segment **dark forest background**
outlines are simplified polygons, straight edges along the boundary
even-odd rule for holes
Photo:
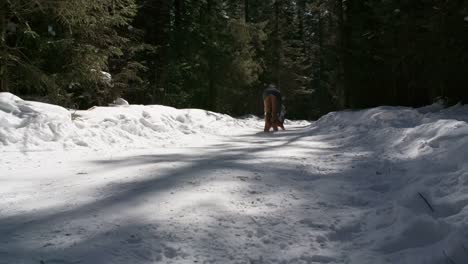
[[[201,108],[234,115],[262,114],[261,91],[270,83],[277,84],[286,98],[289,118],[313,119],[330,111],[351,108],[355,109],[383,105],[421,106],[442,99],[449,103],[468,102],[468,0],[458,0],[230,0],[0,0],[0,91],[9,91],[25,99],[32,99],[82,109],[95,105],[106,105],[121,96],[133,104],[161,104],[184,108]],[[103,71],[112,74],[111,80]]]

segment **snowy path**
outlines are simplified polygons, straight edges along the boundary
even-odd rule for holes
[[[101,156],[97,153],[68,152],[66,156],[59,153],[22,154],[14,155],[5,164],[18,163],[18,159],[23,159],[21,168],[2,167],[0,180],[9,186],[1,192],[0,246],[0,259],[5,263],[74,263],[219,263],[344,263],[346,259],[341,248],[359,229],[359,221],[369,204],[352,195],[360,186],[360,182],[348,177],[351,164],[357,165],[364,155],[359,153],[346,154],[338,144],[344,140],[322,135],[312,136],[300,129],[272,135],[257,134],[233,137],[205,146],[134,151],[116,156]]]
[[[73,118],[65,108],[22,100],[10,94],[0,94],[0,264],[60,264],[83,263],[89,264],[210,263],[236,263],[425,264],[468,263],[468,105],[443,109],[437,105],[416,109],[400,107],[381,107],[363,110],[330,113],[316,122],[295,122],[287,124],[288,131],[272,134],[256,133],[262,129],[262,121],[254,117],[240,119],[197,109],[180,110],[161,106],[102,107],[77,113]]]

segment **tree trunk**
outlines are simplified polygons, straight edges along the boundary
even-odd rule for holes
[[[175,29],[177,32],[179,28],[180,30],[181,24],[181,20],[182,16],[181,11],[182,13],[182,1],[184,0],[174,0],[174,23]]]
[[[338,47],[338,56],[337,83],[338,97],[339,95],[338,104],[339,108],[344,109],[347,105],[347,95],[345,83],[345,71],[344,62],[346,54],[345,43],[345,30],[344,11],[343,0],[336,0],[337,2],[338,29],[337,45]]]
[[[152,99],[152,103],[165,103],[166,98],[167,78],[167,66],[169,63],[168,52],[168,48],[170,24],[170,17],[171,5],[169,0],[155,0],[153,3],[151,12],[155,15],[156,19],[154,27],[149,37],[154,45],[158,46],[158,54],[156,55],[154,64],[155,68],[155,75],[154,77],[155,81],[152,93],[154,96]]]
[[[207,54],[208,68],[208,108],[213,111],[217,111],[217,98],[218,96],[214,78],[215,78],[215,72],[213,48],[209,43],[207,46],[208,49],[206,53]],[[213,8],[213,0],[207,0],[206,8],[207,12],[207,27],[208,43],[213,41],[214,34],[212,26],[212,20],[214,15]]]
[[[249,0],[244,0],[244,8],[245,22],[248,23],[250,22],[249,11]]]
[[[8,72],[7,63],[8,65],[7,56],[6,36],[7,18],[7,8],[6,4],[4,0],[0,0],[0,33],[0,59],[1,63],[0,68],[0,91],[8,91]]]
[[[319,52],[319,62],[318,79],[318,83],[317,81],[319,91],[320,91],[325,88],[323,87],[322,86],[322,75],[324,65],[323,38],[322,23],[321,12],[319,9],[318,20],[318,32]]]
[[[184,38],[183,40],[184,28],[183,24],[184,18],[184,12],[185,0],[174,0],[174,26],[173,30],[174,40],[174,47],[177,59],[182,53],[183,55],[184,45]]]
[[[306,1],[304,0],[299,0],[298,5],[298,14],[297,14],[299,22],[299,32],[302,43],[303,53],[308,57],[307,55],[308,53],[305,35],[304,21],[304,17],[306,6]]]
[[[362,18],[359,14],[359,11],[362,10],[362,2],[358,0],[347,0],[346,3],[345,21],[343,27],[344,31],[343,35],[344,39],[344,55],[344,81],[346,89],[346,103],[348,107],[356,107],[363,101],[360,101],[362,96],[360,96],[362,93],[364,84],[359,83],[356,71],[360,67],[358,59],[355,58],[355,52],[363,48],[359,45],[355,43],[359,40],[353,39],[353,31],[357,32],[359,27],[353,29],[353,26],[359,25]]]
[[[279,10],[279,4],[280,6],[279,0],[276,0],[274,4],[275,16],[275,25],[274,36],[274,40],[275,46],[274,44],[275,54],[275,72],[274,72],[276,79],[276,85],[281,88],[281,60],[280,55],[281,57],[280,46],[280,41],[279,20],[279,15],[280,17]]]

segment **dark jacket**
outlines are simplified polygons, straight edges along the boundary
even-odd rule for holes
[[[278,109],[281,109],[282,101],[282,97],[281,93],[278,89],[272,87],[265,89],[263,92],[263,100],[265,100],[268,96],[272,95],[276,97],[278,102]]]

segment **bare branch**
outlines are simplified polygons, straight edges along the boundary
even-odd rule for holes
[[[422,193],[418,192],[419,196],[423,199],[429,208],[432,212],[435,212],[434,208],[432,206],[429,202],[423,195]]]

